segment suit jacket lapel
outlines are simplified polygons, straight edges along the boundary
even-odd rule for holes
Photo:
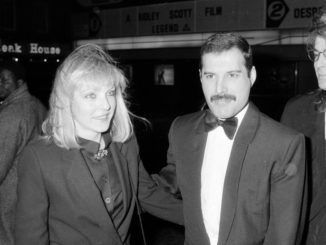
[[[232,149],[225,178],[222,201],[221,212],[220,224],[219,237],[219,241],[224,245],[228,238],[231,231],[232,224],[235,216],[237,204],[238,190],[239,183],[244,159],[249,145],[254,137],[259,124],[259,113],[257,108],[253,104],[249,104],[249,107],[236,134]]]
[[[309,219],[311,220],[315,218],[319,212],[325,205],[324,199],[326,194],[325,181],[324,176],[326,176],[326,169],[324,160],[325,158],[324,153],[325,155],[325,113],[318,113],[314,108],[310,109],[306,116],[309,121],[312,125],[308,125],[309,129],[312,130],[311,135],[311,142],[316,142],[312,144],[313,149],[309,144],[308,149],[312,152],[307,156],[315,156],[309,162],[313,163],[311,167],[312,175],[314,176],[313,189],[313,200],[311,208],[310,215]]]
[[[198,119],[198,120],[195,124],[196,129],[191,141],[189,141],[190,144],[188,148],[189,149],[188,153],[192,152],[188,157],[189,161],[188,162],[186,175],[187,173],[189,180],[191,180],[190,188],[191,186],[191,191],[188,192],[192,195],[190,198],[193,202],[192,203],[193,209],[194,220],[198,221],[198,224],[196,224],[199,230],[197,236],[204,235],[206,236],[197,239],[203,241],[203,244],[209,243],[209,238],[208,238],[203,219],[201,204],[201,176],[202,164],[204,157],[205,150],[208,133],[206,132],[205,127],[204,119],[205,113],[203,113]]]
[[[320,176],[316,179],[320,181],[317,183],[318,187],[317,186],[318,190],[321,185],[322,185],[324,180],[324,176],[326,176],[326,171],[324,159],[326,158],[324,157],[325,151],[325,113],[317,113],[316,111],[312,111],[314,112],[313,118],[309,117],[311,121],[312,119],[314,124],[313,128],[315,131],[313,134],[312,138],[312,142],[317,142],[313,145],[316,149],[310,149],[314,152],[313,153],[317,159],[311,159],[313,160],[317,163],[318,167],[316,167],[316,171],[319,171],[313,174],[315,175],[313,176],[318,175]]]

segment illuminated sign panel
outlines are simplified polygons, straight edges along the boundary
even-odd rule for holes
[[[13,43],[15,44],[1,44],[0,47],[0,53],[13,53],[18,54],[22,53],[22,46],[17,43]]]
[[[227,31],[243,29],[250,30],[259,29],[263,29],[263,17],[264,19],[262,8],[263,10],[264,2],[261,0],[251,0],[251,3],[249,4],[243,1],[233,1],[225,0],[221,1],[209,0],[205,0],[203,1],[196,1],[196,28],[197,32],[204,32]]]
[[[183,33],[194,33],[194,24],[195,14],[194,9],[193,2],[180,2],[182,3],[162,4],[141,7],[138,11],[139,35],[155,35]]]
[[[128,36],[136,36],[138,33],[138,19],[137,21],[138,15],[138,8],[134,7],[132,8],[125,8],[121,9],[121,13],[120,22],[121,28],[123,35]]]
[[[79,30],[86,30],[80,26],[87,25],[92,25],[89,29],[93,26],[97,27],[96,23],[101,23],[98,33],[89,31],[88,35],[75,37],[80,38],[100,38],[123,37],[166,35],[197,33],[206,33],[222,31],[242,31],[253,30],[276,29],[306,28],[310,25],[312,17],[322,6],[325,0],[236,0],[232,1],[228,0],[199,0],[195,1],[190,1],[155,4],[124,8],[98,10],[99,21],[93,21],[86,18],[82,24],[78,15],[73,16],[74,29]]]
[[[37,43],[30,43],[28,52],[31,54],[40,54],[55,55],[59,55],[61,54],[61,50],[60,47],[56,47],[42,46]]]
[[[83,6],[88,7],[93,6],[108,5],[112,5],[124,2],[123,0],[77,0],[77,2]]]
[[[73,15],[71,19],[72,25],[72,34],[73,36],[78,38],[81,37],[89,36],[89,30],[88,13],[77,13]]]
[[[106,37],[108,36],[113,37],[120,36],[121,34],[121,25],[120,27],[121,19],[121,13],[120,15],[121,10],[119,9],[113,9],[111,10],[101,11],[99,15],[102,21],[102,26],[100,30],[99,35],[96,36],[99,37]]]
[[[323,0],[266,0],[266,28],[308,28],[311,24],[311,20],[314,14],[318,12],[326,2]]]
[[[58,45],[46,45],[40,44],[36,42],[29,43],[17,42],[11,42],[13,43],[7,42],[5,43],[0,41],[0,54],[12,54],[33,55],[39,55],[58,56],[63,55],[63,47]]]

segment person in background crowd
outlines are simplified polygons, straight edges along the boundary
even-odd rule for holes
[[[307,41],[307,46],[308,56],[314,64],[315,71],[317,78],[319,88],[311,92],[292,98],[286,105],[281,118],[281,122],[303,133],[306,137],[307,159],[309,178],[309,190],[308,213],[307,238],[303,244],[314,245],[326,244],[326,160],[325,156],[326,152],[325,135],[326,86],[326,13],[323,11],[313,19],[314,26],[310,31]]]
[[[145,170],[139,156],[139,151],[130,117],[125,101],[127,80],[111,56],[98,46],[90,44],[86,44],[75,49],[65,60],[57,71],[50,99],[50,112],[42,127],[45,137],[25,148],[19,166],[18,202],[17,207],[15,240],[17,245],[65,244],[70,245],[90,244],[121,245],[130,243],[130,223],[135,207],[139,201],[141,208],[156,216],[179,224],[183,223],[182,203],[155,183]]]
[[[0,64],[0,150],[0,239],[0,244],[6,245],[10,245],[14,244],[14,228],[16,199],[17,175],[17,163],[25,146],[35,137],[41,133],[41,125],[46,115],[46,110],[39,100],[34,97],[29,93],[25,80],[25,70],[20,64],[11,62]]]
[[[252,103],[248,102],[250,90],[256,79],[256,70],[252,63],[252,51],[247,41],[242,37],[233,33],[221,33],[210,36],[201,48],[201,66],[199,70],[200,78],[208,109],[175,118],[169,133],[169,147],[167,157],[168,165],[160,171],[160,175],[153,176],[158,182],[169,184],[171,192],[182,195],[185,221],[185,244],[190,245],[285,245],[299,244],[301,233],[301,224],[305,201],[305,153],[304,136],[284,126],[261,113]]]

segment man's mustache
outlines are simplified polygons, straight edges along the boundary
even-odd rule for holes
[[[225,99],[226,100],[232,100],[236,101],[236,96],[229,94],[217,94],[212,96],[211,95],[210,101],[213,102],[219,100]]]

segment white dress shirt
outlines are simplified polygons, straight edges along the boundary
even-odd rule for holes
[[[241,112],[237,114],[238,124],[236,132],[232,140],[227,137],[222,127],[218,127],[208,133],[201,172],[201,206],[204,224],[207,234],[208,234],[211,245],[216,245],[218,241],[218,237],[220,222],[220,217],[224,180],[233,144],[237,131],[248,108],[248,104]]]

